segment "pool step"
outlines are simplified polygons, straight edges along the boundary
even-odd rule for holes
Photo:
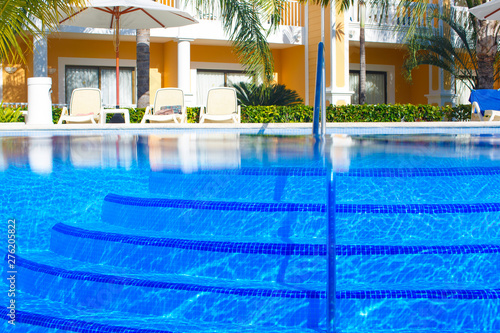
[[[325,240],[317,239],[315,243],[303,239],[291,244],[284,239],[259,240],[253,239],[241,239],[236,243],[229,238],[205,237],[197,239],[187,235],[180,235],[174,238],[166,237],[156,232],[145,232],[140,236],[134,235],[134,230],[99,224],[86,224],[85,228],[59,223],[52,228],[51,250],[59,255],[86,262],[136,269],[146,272],[157,272],[232,279],[244,279],[257,281],[306,282],[326,282],[326,251]],[[447,246],[418,245],[410,246],[388,245],[349,245],[337,244],[337,266],[338,282],[341,287],[344,281],[349,281],[353,271],[363,277],[363,281],[371,284],[391,282],[400,283],[416,282],[427,284],[438,282],[469,283],[473,282],[490,285],[500,280],[500,245],[484,244],[470,244]],[[382,273],[376,273],[385,267],[390,269],[384,269]]]
[[[346,174],[336,174],[336,195],[337,203],[378,204],[392,204],[405,203],[434,204],[457,203],[465,204],[470,203],[500,202],[500,194],[497,190],[500,186],[500,175],[497,168],[490,174],[487,167],[482,174],[476,167],[467,174],[467,168],[459,168],[448,172],[439,170],[435,172],[431,169],[396,169],[393,173],[389,171],[384,172],[376,169],[367,169],[363,172],[358,169]],[[426,192],[425,198],[421,195],[422,187]]]
[[[236,243],[230,237],[207,237],[193,238],[193,235],[163,235],[159,232],[140,232],[141,236],[136,235],[137,231],[125,228],[95,223],[81,227],[59,223],[52,228],[52,233],[50,249],[54,252],[69,258],[92,263],[138,269],[147,272],[160,272],[174,274],[182,274],[230,279],[242,279],[259,281],[304,282],[325,282],[326,250],[324,244],[313,243],[309,240],[296,239],[292,244],[290,239],[270,239],[240,238]]]
[[[216,235],[221,236],[256,237],[318,237],[325,224],[325,205],[308,203],[245,202],[231,201],[219,201],[172,199],[157,197],[146,197],[146,198],[126,196],[110,193],[104,199],[102,207],[102,221],[109,224],[140,230],[170,231],[173,235],[181,233],[202,236],[209,236]]]
[[[278,289],[276,284],[244,284],[240,281],[225,281],[221,279],[203,279],[195,277],[142,274],[107,266],[91,265],[61,258],[46,252],[29,254],[29,259],[17,258],[19,276],[23,276],[18,288],[37,297],[68,304],[72,307],[91,307],[97,311],[129,312],[141,315],[163,316],[184,321],[195,321],[202,326],[207,323],[241,324],[259,326],[291,326],[298,328],[324,327],[323,315],[326,293],[320,289],[310,290],[283,285]],[[425,317],[429,328],[445,331],[460,324],[464,331],[474,329],[491,330],[500,329],[500,319],[497,314],[497,307],[500,296],[500,290],[476,285],[436,284],[432,286],[388,283],[386,289],[373,289],[364,284],[350,286],[345,290],[337,290],[337,304],[338,328],[347,331],[362,327],[368,329],[389,329],[404,326],[411,330],[422,326],[419,318]],[[355,328],[349,326],[356,322]]]
[[[156,316],[144,314],[140,315],[115,311],[112,315],[91,305],[87,306],[82,305],[75,307],[68,304],[37,297],[19,291],[16,299],[19,305],[17,309],[15,327],[2,320],[0,326],[3,332],[35,333],[80,332],[113,333],[117,332],[138,333],[213,333],[217,332],[242,333],[285,333],[318,332],[315,330],[304,328],[271,327],[233,324],[201,323],[194,321],[187,321],[161,316]],[[2,319],[6,319],[7,309],[0,309],[0,315]]]
[[[500,186],[500,167],[456,167],[454,168],[354,168],[348,171],[335,173],[337,202],[342,203],[372,204],[423,203],[443,203],[500,202],[500,195],[497,190]],[[179,170],[166,170],[159,172],[151,172],[149,176],[149,192],[165,198],[190,198],[196,200],[231,200],[253,202],[267,201],[300,202],[315,203],[318,197],[323,197],[326,193],[326,168],[243,167],[238,169],[200,171],[193,173],[184,173]],[[427,188],[425,201],[422,201],[421,188]]]
[[[287,284],[207,278],[193,276],[153,273],[145,273],[122,268],[90,264],[68,259],[49,252],[32,253],[26,257],[18,257],[16,261],[18,275],[24,278],[18,282],[19,289],[35,296],[69,304],[73,306],[93,306],[102,310],[154,315],[213,323],[238,323],[248,325],[269,325],[307,327],[320,325],[319,318],[323,318],[325,295],[321,284]]]
[[[158,197],[139,197],[127,196],[110,193],[104,199],[102,207],[102,222],[139,230],[153,230],[178,234],[182,233],[203,236],[271,237],[326,238],[326,205],[322,203],[290,203],[219,201],[173,199]],[[360,243],[369,243],[376,238],[380,243],[410,243],[425,244],[437,239],[443,242],[454,243],[458,240],[472,240],[486,244],[495,239],[500,239],[500,202],[478,202],[480,203],[394,204],[356,204],[336,203],[336,216],[337,242],[342,243],[350,243],[354,240]]]
[[[184,173],[178,170],[166,170],[159,172],[151,172],[149,178],[149,192],[167,198],[189,198],[195,200],[206,200],[219,201],[224,200],[254,202],[294,202],[313,203],[316,198],[324,196],[326,189],[325,177],[326,173],[325,169],[319,168],[293,168],[279,167],[257,168],[244,167],[239,169],[219,170],[209,170],[192,173]]]

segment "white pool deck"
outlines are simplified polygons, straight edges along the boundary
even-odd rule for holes
[[[227,123],[181,124],[169,123],[147,124],[126,124],[122,123],[92,124],[30,125],[22,123],[0,123],[0,136],[9,135],[19,135],[42,134],[46,132],[62,135],[103,134],[121,132],[136,134],[151,132],[171,132],[175,133],[192,131],[201,132],[236,132],[250,134],[256,134],[303,135],[312,133],[312,123],[267,123],[235,124]],[[500,122],[414,122],[366,123],[361,122],[357,123],[326,123],[326,134],[340,133],[351,134],[465,134],[500,134]]]

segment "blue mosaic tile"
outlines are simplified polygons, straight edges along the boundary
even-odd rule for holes
[[[446,177],[484,175],[500,175],[500,167],[451,167],[449,168],[369,168],[351,169],[345,172],[335,172],[338,177],[390,177],[394,178],[409,177]],[[274,168],[248,168],[217,170],[201,170],[194,173],[199,174],[218,174],[240,176],[292,176],[321,177],[326,176],[327,172],[325,168],[302,168],[280,167]],[[157,173],[174,174],[181,174],[185,173],[181,169],[161,170]]]
[[[336,213],[358,213],[381,214],[440,214],[463,213],[473,213],[496,212],[500,211],[500,203],[479,203],[475,204],[411,204],[389,205],[365,204],[356,205],[354,204],[336,204]]]
[[[257,203],[235,202],[207,201],[178,199],[146,198],[139,198],[112,194],[108,194],[104,199],[105,202],[115,203],[128,206],[153,207],[169,208],[198,209],[224,211],[241,211],[264,212],[326,212],[325,205],[318,204],[275,203]]]
[[[486,175],[496,175],[500,174],[500,167],[452,167],[448,168],[376,168],[356,169],[352,169],[346,172],[337,172],[336,175],[340,177],[420,177],[463,176]]]
[[[84,333],[97,333],[95,332],[104,333],[173,333],[172,331],[149,329],[142,329],[108,325],[71,319],[63,319],[29,312],[16,310],[16,322],[19,323],[27,324],[49,328]],[[7,315],[9,311],[3,306],[0,310],[0,317],[5,320],[11,320]]]
[[[274,289],[235,288],[222,287],[218,286],[208,286],[192,284],[169,282],[155,281],[132,278],[79,271],[73,271],[41,264],[21,258],[17,255],[16,260],[17,267],[22,267],[32,271],[68,279],[101,283],[129,286],[154,288],[195,292],[206,292],[241,296],[264,297],[291,298],[324,298],[324,292],[311,290],[296,290]]]
[[[241,288],[233,288],[176,283],[152,281],[86,272],[72,271],[40,264],[24,259],[17,257],[17,265],[33,271],[69,279],[81,280],[113,284],[134,286],[139,287],[146,287],[197,292],[208,292],[241,296],[289,298],[326,299],[326,291],[303,290],[265,289]],[[500,299],[500,289],[479,289],[475,290],[455,289],[432,289],[428,290],[370,290],[336,291],[336,299],[388,299],[399,298],[422,299]]]
[[[413,299],[491,299],[500,299],[500,289],[458,290],[438,289],[434,290],[377,290],[355,291],[337,291],[336,294],[337,299],[394,299],[398,298]]]
[[[115,203],[127,206],[152,207],[208,210],[227,211],[280,212],[326,212],[326,205],[321,204],[273,203],[257,203],[235,202],[211,201],[176,199],[152,198],[141,198],[125,196],[109,193],[104,199],[105,202]],[[336,204],[336,213],[358,213],[381,214],[439,214],[462,213],[473,213],[496,212],[500,211],[500,203],[476,203],[472,204],[408,204],[390,205],[368,204]]]
[[[199,174],[216,175],[218,174],[240,176],[297,176],[320,177],[326,176],[326,169],[322,168],[278,167],[264,167],[262,168],[256,167],[254,168],[224,169],[222,170],[200,170],[190,174]],[[169,169],[167,170],[163,170],[154,173],[175,174],[185,174],[181,169]]]
[[[231,253],[284,255],[315,256],[326,256],[326,244],[266,243],[251,243],[220,241],[207,241],[167,238],[159,238],[111,233],[99,231],[91,231],[59,223],[52,227],[54,231],[64,234],[81,238],[138,245],[145,245],[159,247],[175,248],[189,250]],[[367,255],[432,254],[465,254],[482,253],[487,254],[500,253],[500,245],[486,244],[472,245],[432,246],[352,245],[336,245],[336,254],[340,256]]]
[[[322,244],[304,244],[262,243],[252,243],[219,241],[205,241],[169,238],[158,238],[130,235],[126,235],[97,231],[91,231],[63,224],[58,222],[53,228],[53,230],[63,234],[87,239],[91,239],[139,245],[143,245],[191,250],[230,253],[261,254],[284,255],[308,255],[306,256],[326,255],[326,247]]]

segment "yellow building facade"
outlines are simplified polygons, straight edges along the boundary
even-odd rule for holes
[[[322,9],[318,6],[290,1],[280,28],[268,37],[274,58],[275,78],[277,82],[297,91],[306,104],[313,105],[315,92],[317,45],[322,39],[325,43],[325,55],[327,99],[332,104],[346,104],[357,103],[356,90],[359,73],[359,16],[356,5],[344,14],[330,7]],[[103,104],[113,105],[113,69],[115,62],[112,31],[71,27],[61,27],[61,31],[50,34],[40,52],[27,51],[27,64],[2,63],[0,98],[5,103],[25,103],[27,99],[27,78],[34,76],[48,76],[52,78],[52,103],[57,104],[67,104],[73,88],[95,85],[103,90]],[[150,98],[153,103],[154,93],[160,87],[181,87],[185,92],[188,105],[203,105],[207,90],[212,86],[230,85],[248,78],[222,28],[216,14],[204,15],[197,13],[198,24],[180,28],[158,29],[151,30],[150,55]],[[404,24],[403,19],[394,20],[390,11],[382,22],[376,9],[367,9],[366,50],[368,103],[454,104],[455,92],[451,79],[438,69],[422,66],[413,72],[413,82],[404,80],[402,69],[405,56],[401,32],[395,33],[394,24]],[[120,39],[120,80],[125,92],[120,87],[120,98],[124,106],[133,106],[136,102],[136,51],[135,30],[123,30]],[[34,65],[39,57],[46,57],[46,68],[40,72]],[[180,4],[180,8],[190,12],[197,12]]]

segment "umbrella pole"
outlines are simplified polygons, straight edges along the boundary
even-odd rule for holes
[[[115,48],[116,52],[116,109],[119,109],[119,16],[117,16],[116,19],[116,27],[115,25],[116,33],[116,44]]]

